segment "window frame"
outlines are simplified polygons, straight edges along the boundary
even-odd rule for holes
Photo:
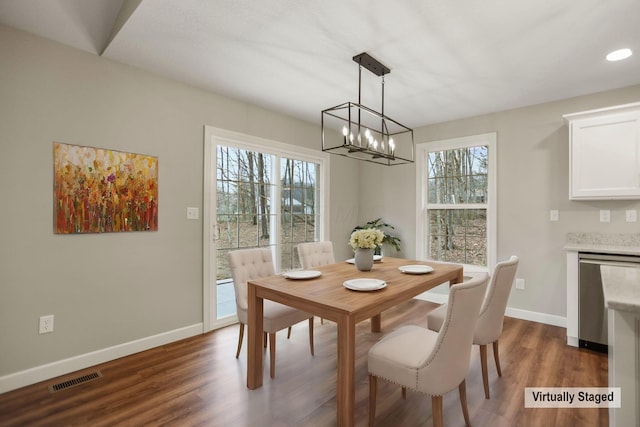
[[[463,264],[466,271],[492,271],[496,261],[497,243],[497,201],[498,197],[497,186],[497,132],[487,133],[421,143],[416,144],[416,229],[417,233],[416,246],[416,258],[421,259],[429,259],[429,244],[430,240],[429,229],[429,219],[428,214],[430,209],[446,209],[454,205],[440,204],[430,204],[428,198],[428,156],[430,152],[451,150],[483,145],[488,146],[487,194],[486,213],[487,219],[487,265],[483,266],[467,264]],[[471,209],[484,208],[485,204],[468,204],[463,208],[455,204],[456,209]]]

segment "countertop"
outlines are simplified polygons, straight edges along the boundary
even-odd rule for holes
[[[640,233],[630,234],[596,233],[568,233],[567,242],[564,248],[567,251],[628,255],[640,255]]]
[[[604,265],[601,265],[601,271],[605,306],[610,309],[631,312],[640,315],[640,268]]]

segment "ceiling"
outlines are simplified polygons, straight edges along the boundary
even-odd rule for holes
[[[141,0],[0,0],[0,23],[29,32],[94,54],[318,124],[321,110],[349,101],[358,101],[358,67],[351,57],[366,51],[392,70],[385,78],[385,114],[409,127],[414,127],[633,85],[640,83],[640,0],[541,0],[533,1],[493,0],[394,0]],[[380,111],[380,78],[363,70],[362,104]],[[630,47],[636,54],[625,61],[607,63],[605,53],[621,47]]]

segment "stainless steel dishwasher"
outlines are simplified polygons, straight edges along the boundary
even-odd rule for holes
[[[628,255],[613,255],[594,253],[586,253],[580,252],[579,257],[579,325],[578,335],[580,347],[602,352],[607,352],[608,339],[607,324],[607,310],[604,305],[604,301],[600,269],[600,265],[619,265],[619,266],[640,268],[640,256]]]

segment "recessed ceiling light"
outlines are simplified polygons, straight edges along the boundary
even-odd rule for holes
[[[614,51],[607,54],[606,59],[609,61],[617,61],[625,59],[631,56],[633,54],[632,53],[631,49],[627,48],[622,48],[624,49],[619,49]]]

